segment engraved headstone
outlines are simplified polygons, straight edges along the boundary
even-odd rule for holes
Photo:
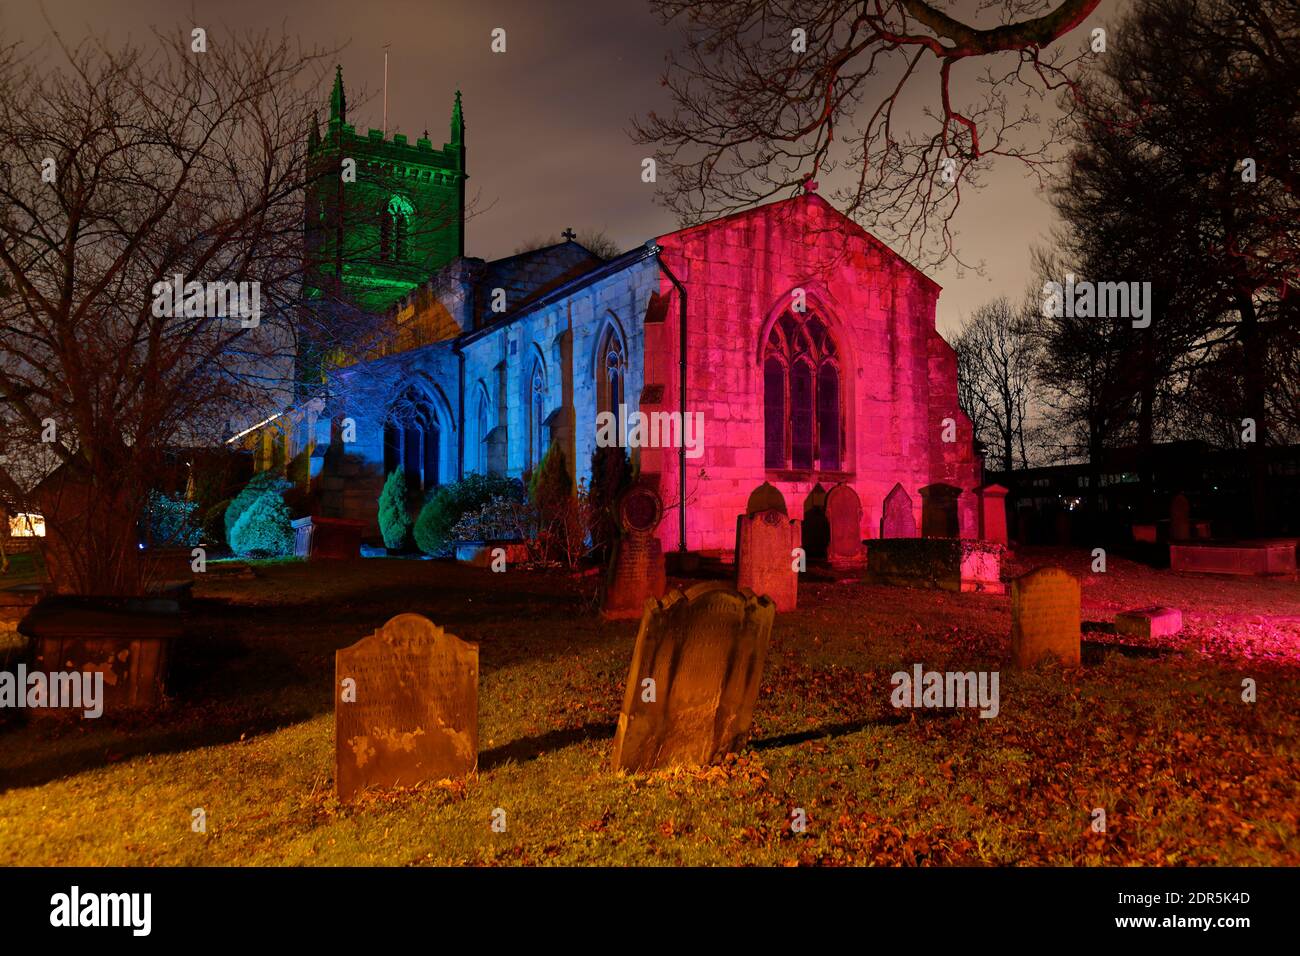
[[[661,601],[648,604],[641,620],[614,743],[612,763],[614,770],[643,771],[678,764],[709,764],[742,746],[749,733],[776,608],[769,599],[714,583],[702,583],[684,592],[675,590]]]
[[[978,489],[979,505],[979,539],[1004,545],[1008,543],[1006,505],[1007,487],[991,483]]]
[[[476,768],[478,743],[477,709],[479,668],[478,645],[465,642],[418,614],[400,614],[362,641],[336,651],[335,707],[336,785],[340,800],[347,801],[369,787],[409,787],[421,782],[464,777]]]
[[[835,485],[829,492],[826,501],[826,513],[830,528],[828,555],[831,561],[849,561],[859,559],[862,554],[862,544],[861,523],[862,511],[860,499],[852,487],[843,483]]]
[[[800,522],[789,518],[779,511],[771,510],[752,515],[739,515],[737,521],[736,551],[737,589],[748,589],[759,595],[770,597],[779,612],[793,611],[797,604],[798,574],[794,567],[793,549],[800,546]]]
[[[900,483],[897,483],[884,499],[882,512],[880,538],[908,538],[917,536],[916,520],[912,500]]]
[[[1012,581],[1011,593],[1012,621],[1011,646],[1012,663],[1017,667],[1028,668],[1052,656],[1067,665],[1078,665],[1080,661],[1080,584],[1072,575],[1060,568],[1047,567],[1037,569]]]
[[[621,534],[616,542],[601,596],[601,614],[608,619],[635,618],[641,616],[647,599],[661,597],[667,589],[665,562],[656,530],[662,518],[663,506],[652,479],[647,478],[633,485],[621,498],[617,511]]]
[[[819,482],[813,488],[805,499],[803,507],[803,516],[801,524],[801,544],[809,560],[824,560],[827,556],[830,538],[830,527],[826,516],[825,507],[826,491]]]
[[[919,489],[922,500],[922,537],[960,537],[958,510],[959,488],[943,483],[935,483]]]
[[[1170,506],[1170,539],[1176,541],[1183,541],[1191,539],[1190,504],[1188,498],[1180,493],[1172,498]]]
[[[776,510],[783,514],[789,514],[784,497],[778,488],[765,481],[753,491],[749,497],[746,507],[746,514],[755,514],[763,511]]]

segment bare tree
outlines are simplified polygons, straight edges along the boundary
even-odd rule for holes
[[[1006,297],[1001,297],[978,308],[956,339],[954,346],[958,360],[958,389],[962,408],[974,423],[976,436],[985,446],[996,450],[1001,469],[1007,471],[1014,469],[1018,452],[1020,467],[1027,467],[1026,419],[1035,382],[1034,373],[1037,345],[1031,317],[1014,307]]]
[[[1096,7],[1099,0],[1019,0],[980,4],[975,15],[959,17],[926,0],[704,0],[651,0],[664,22],[682,24],[686,48],[671,58],[663,82],[672,95],[672,115],[651,114],[633,126],[638,140],[658,146],[658,167],[670,177],[662,198],[687,223],[730,212],[769,198],[792,194],[815,177],[843,169],[851,174],[850,184],[833,195],[835,202],[905,254],[934,264],[954,253],[951,225],[964,185],[977,186],[979,173],[995,156],[1016,160],[1041,181],[1045,165],[1057,158],[1058,132],[1044,129],[1031,105],[1051,92],[1071,88],[1075,66],[1087,52],[1067,53],[1057,41],[1074,31]],[[976,94],[962,98],[954,71],[969,60],[985,72],[961,79]],[[930,94],[912,91],[921,83],[929,83]]]
[[[56,480],[45,474],[43,502],[61,499],[47,516],[47,543],[69,588],[88,594],[137,594],[141,585],[135,525],[167,446],[215,443],[256,409],[285,407],[299,328],[307,309],[301,298],[304,176],[309,124],[325,76],[325,54],[301,50],[286,37],[209,35],[201,51],[188,31],[116,49],[88,42],[73,49],[55,42],[56,59],[36,65],[26,47],[0,64],[0,271],[7,293],[0,297],[0,493],[12,505],[30,500],[33,481],[22,467],[44,452],[60,463]]]

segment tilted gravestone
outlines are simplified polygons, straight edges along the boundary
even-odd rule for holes
[[[793,611],[797,604],[798,572],[794,566],[794,549],[800,546],[800,522],[789,518],[779,511],[771,510],[751,515],[740,515],[737,519],[736,554],[736,584],[738,589],[747,589],[772,599],[778,611]]]
[[[830,528],[828,555],[831,561],[852,561],[860,558],[862,554],[861,520],[862,512],[860,499],[852,487],[846,484],[838,484],[829,491],[826,501],[826,513]]]
[[[353,645],[336,651],[335,709],[336,785],[340,800],[347,802],[366,787],[409,787],[423,781],[465,777],[476,768],[478,737],[477,713],[479,668],[478,645],[462,641],[419,614],[401,614],[389,620],[382,628]]]
[[[746,514],[755,514],[763,511],[776,510],[783,514],[789,514],[783,494],[774,486],[765,481],[751,493],[748,499],[746,507]]]
[[[882,512],[880,538],[909,538],[918,536],[912,499],[898,482],[884,499]]]
[[[960,488],[944,483],[935,483],[919,489],[922,500],[922,525],[921,534],[925,537],[960,537],[960,528],[958,510],[958,502],[961,492]]]
[[[643,771],[679,764],[709,764],[742,746],[749,733],[776,608],[769,599],[714,583],[702,583],[683,592],[677,590],[646,608],[638,633],[614,743],[612,765],[615,770]]]
[[[1025,668],[1032,667],[1043,660],[1054,657],[1063,664],[1077,666],[1080,662],[1081,594],[1079,581],[1063,569],[1045,566],[1013,580],[1011,590],[1012,624],[1011,641],[1012,663],[1017,667]]]
[[[661,546],[656,534],[663,512],[662,502],[651,481],[647,479],[634,485],[621,498],[617,511],[621,533],[616,543],[601,597],[601,614],[608,619],[635,618],[641,616],[647,599],[661,597],[667,589],[665,564]]]

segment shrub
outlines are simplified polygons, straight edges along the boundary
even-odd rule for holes
[[[562,448],[557,444],[551,444],[540,464],[531,477],[529,483],[529,499],[538,512],[540,521],[545,525],[555,520],[565,512],[568,503],[574,496],[574,484],[567,467],[567,462]]]
[[[230,503],[225,512],[224,521],[227,541],[234,550],[233,530],[245,511],[264,494],[272,492],[278,497],[291,488],[292,484],[271,469],[256,474]]]
[[[535,521],[532,510],[528,504],[501,496],[493,496],[490,500],[477,509],[466,512],[449,531],[447,537],[450,542],[512,540],[530,537],[535,533]]]
[[[264,493],[242,512],[232,531],[230,543],[233,551],[242,556],[259,557],[273,557],[293,554],[294,548],[294,534],[289,511],[278,491],[269,491]]]
[[[615,509],[619,498],[631,483],[632,472],[630,463],[624,449],[614,446],[598,446],[593,452],[591,460],[591,479],[588,493],[589,533],[595,559],[602,563],[606,561],[618,533],[618,528]]]
[[[145,540],[151,547],[193,547],[199,543],[201,528],[195,517],[197,502],[189,501],[179,494],[167,494],[156,491],[150,491],[144,515]]]
[[[415,523],[414,533],[417,546],[426,554],[433,555],[443,552],[451,538],[449,533],[465,514],[480,509],[497,496],[509,502],[520,503],[525,500],[523,485],[516,479],[494,475],[471,474],[459,481],[438,487],[428,497],[421,509]]]
[[[412,525],[408,509],[408,491],[404,471],[398,469],[390,473],[385,482],[379,498],[378,513],[378,523],[386,547],[395,550],[405,547]]]

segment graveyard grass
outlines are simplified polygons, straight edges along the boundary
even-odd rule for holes
[[[1089,575],[1083,553],[1026,551],[1017,570],[1059,562],[1083,578],[1084,667],[1015,672],[1008,667],[1009,598],[898,589],[804,579],[796,612],[778,615],[748,747],[721,766],[618,776],[607,767],[637,624],[601,622],[593,612],[594,580],[523,571],[500,575],[447,563],[375,559],[349,565],[260,563],[255,581],[202,577],[189,638],[174,659],[172,704],[148,719],[65,726],[41,722],[0,726],[0,863],[37,865],[876,864],[1272,864],[1300,864],[1300,660],[1300,599],[1294,582],[1181,577],[1111,558],[1107,575]],[[367,796],[342,807],[333,793],[333,654],[406,610],[419,612],[481,648],[480,769],[471,780]],[[895,711],[889,704],[890,675],[918,663],[936,670],[1000,670],[1001,714],[988,721],[969,711]],[[1103,651],[1091,642],[1119,640],[1094,628],[1122,609],[1156,602],[1184,608],[1185,631],[1152,647]],[[808,832],[792,833],[788,819],[796,806],[807,812]],[[1257,703],[1240,699],[1245,676],[1258,682]],[[1106,833],[1092,832],[1092,809],[1106,809]],[[190,830],[195,807],[206,811],[207,833]],[[506,832],[490,829],[494,809],[506,810]]]

